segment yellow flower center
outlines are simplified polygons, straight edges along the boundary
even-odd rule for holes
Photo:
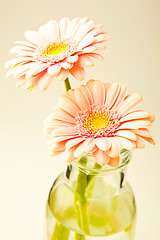
[[[109,127],[111,123],[110,118],[110,116],[104,112],[93,112],[95,111],[91,112],[86,117],[83,124],[84,128],[85,128],[90,131],[93,132],[98,132],[100,130],[105,129]]]
[[[53,43],[47,46],[42,52],[43,56],[47,56],[45,57],[49,56],[56,55],[63,53],[69,49],[69,44],[68,44],[64,42],[56,42],[58,43]]]

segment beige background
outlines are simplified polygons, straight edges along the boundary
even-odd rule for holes
[[[57,104],[58,98],[64,91],[64,87],[62,83],[56,81],[46,92],[42,92],[38,89],[30,92],[15,88],[16,80],[11,77],[9,79],[5,79],[4,61],[14,57],[8,52],[15,40],[24,40],[24,32],[27,30],[37,30],[37,28],[51,19],[59,20],[64,16],[68,16],[71,18],[78,16],[88,16],[97,23],[103,23],[107,32],[112,38],[103,54],[105,61],[101,62],[97,61],[94,68],[88,69],[86,79],[94,78],[112,82],[117,81],[127,84],[130,92],[139,92],[145,97],[141,107],[156,114],[156,121],[151,130],[156,141],[156,148],[147,144],[145,150],[136,150],[132,161],[128,170],[128,178],[135,192],[138,214],[135,240],[156,240],[160,239],[160,161],[159,157],[160,153],[159,149],[160,95],[160,74],[159,70],[160,58],[160,0],[83,0],[79,1],[67,0],[1,0],[0,7],[0,25],[1,29],[0,46],[1,61],[0,68],[0,76],[1,84],[0,103],[1,107],[0,114],[1,124],[0,145],[1,149],[0,168],[0,239],[7,240],[11,239],[16,240],[31,240],[42,239],[43,225],[46,197],[53,181],[58,174],[65,166],[63,159],[52,159],[49,155],[45,143],[49,140],[49,136],[44,136],[42,131],[44,118],[51,112],[52,106]],[[80,82],[72,80],[72,87],[79,86]]]

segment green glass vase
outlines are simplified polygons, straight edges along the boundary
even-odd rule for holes
[[[130,161],[131,157],[131,152],[127,150],[121,150],[121,158],[120,165],[114,168],[106,166],[102,167],[96,163],[92,155],[87,155],[67,166],[67,170],[58,176],[51,188],[48,198],[46,209],[45,234],[44,240],[104,240],[133,240],[134,236],[134,232],[136,215],[136,209],[134,195],[132,190],[125,177],[126,171],[126,167]]]

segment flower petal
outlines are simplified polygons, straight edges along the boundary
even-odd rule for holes
[[[124,115],[130,112],[134,109],[140,104],[142,100],[142,96],[141,95],[137,93],[133,93],[133,94],[127,96],[125,100],[124,100],[120,106],[117,111],[119,114]]]
[[[83,92],[81,88],[77,88],[76,90],[75,88],[74,94],[77,104],[82,111],[83,109],[83,111],[89,108],[90,108],[90,103],[87,96],[86,96],[85,92]]]
[[[109,166],[113,167],[117,167],[118,166],[120,161],[120,157],[119,156],[116,158],[111,158],[110,156],[108,163]]]
[[[74,154],[75,157],[78,158],[82,157],[85,153],[84,148],[84,147],[83,143],[79,143],[81,144],[75,149]]]
[[[40,89],[44,91],[45,90],[46,90],[51,83],[51,82],[53,79],[54,78],[50,75],[49,75],[47,71],[40,77],[40,79],[38,83]]]
[[[116,100],[112,108],[113,110],[117,110],[119,107],[121,103],[122,103],[126,96],[127,92],[127,86],[123,85],[120,85],[120,90]]]
[[[59,64],[55,64],[51,66],[48,68],[48,73],[53,76],[57,75],[60,71],[61,69],[60,65]]]
[[[93,154],[96,161],[97,162],[102,166],[104,166],[107,162],[108,164],[109,158],[110,157],[106,154],[104,154],[106,153],[102,151],[98,149],[99,150],[96,150]]]
[[[94,66],[94,62],[92,60],[88,55],[89,54],[83,54],[85,55],[80,55],[77,63],[79,65],[77,66],[84,67],[89,67]]]
[[[137,140],[137,138],[136,134],[131,131],[127,130],[118,130],[115,134],[115,136],[125,137],[125,138],[135,141]]]
[[[66,37],[66,33],[70,22],[68,17],[64,17],[60,20],[59,24],[60,34],[60,36],[62,39]]]
[[[131,120],[145,118],[149,117],[149,113],[141,110],[137,111],[136,111],[128,113],[128,114],[121,118],[121,122],[123,122]]]
[[[135,142],[136,146],[136,148],[141,149],[145,147],[144,141],[139,137],[137,137],[137,141]]]
[[[70,114],[75,117],[80,110],[80,109],[69,97],[65,96],[62,95],[60,98],[59,105],[62,109]]]
[[[47,25],[48,25],[48,31],[50,36],[49,40],[50,38],[50,41],[56,41],[54,40],[59,39],[59,28],[58,23],[54,20],[50,20]]]
[[[95,139],[93,138],[87,138],[84,142],[83,146],[84,144],[84,151],[87,153],[91,152],[91,151],[95,146]]]
[[[122,137],[116,137],[119,142],[121,146],[121,148],[123,148],[131,150],[135,149],[135,145],[134,141],[132,141],[126,138]]]
[[[65,158],[64,156],[66,162],[73,162],[76,158],[75,159],[73,152],[74,154],[74,148],[72,149],[71,147],[70,149],[66,149],[64,153]]]
[[[42,39],[40,37],[39,33],[35,31],[26,31],[25,34],[26,39],[32,43],[38,46],[42,43]]]
[[[105,137],[101,137],[103,138],[96,138],[96,144],[99,149],[103,151],[107,151],[111,146],[111,142],[109,138]]]
[[[118,95],[120,90],[120,86],[119,83],[112,83],[107,92],[107,95],[105,105],[109,108],[107,109],[111,109],[111,108],[113,105]]]
[[[115,158],[119,156],[120,152],[120,145],[118,140],[116,139],[118,138],[110,137],[111,145],[110,149],[106,151],[107,155],[108,155],[113,158]]]
[[[78,80],[82,81],[85,77],[85,72],[83,67],[80,67],[76,65],[74,67],[73,65],[73,69],[72,67],[69,71],[73,77],[74,77]]]
[[[67,141],[65,145],[67,147],[65,148],[70,148],[77,145],[78,144],[84,141],[84,138],[78,137],[77,138],[73,138],[73,139]]]

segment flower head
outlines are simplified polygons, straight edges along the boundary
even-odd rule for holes
[[[55,20],[48,21],[48,23],[40,27],[38,31],[27,31],[25,34],[27,41],[16,41],[16,45],[10,51],[17,54],[17,58],[11,60],[5,63],[7,68],[12,68],[7,72],[7,76],[13,75],[14,77],[18,78],[17,87],[23,85],[27,89],[31,89],[36,86],[39,86],[43,90],[47,89],[51,81],[55,78],[61,80],[65,80],[68,76],[70,74],[78,80],[83,80],[85,76],[85,72],[84,67],[88,67],[93,65],[93,58],[102,60],[104,58],[95,51],[105,48],[104,42],[109,39],[103,29],[103,26],[99,24],[97,25],[87,17],[83,18],[78,17],[70,21],[68,17],[63,17],[58,24]]]
[[[89,80],[86,85],[83,85],[79,88],[70,90],[61,96],[58,109],[47,118],[45,122],[45,131],[53,137],[49,144],[50,149],[53,156],[57,155],[63,152],[67,162],[71,162],[87,153],[92,153],[99,164],[103,165],[107,164],[111,166],[117,166],[119,163],[120,150],[123,148],[132,150],[136,148],[144,148],[144,140],[154,144],[151,134],[148,128],[154,120],[154,115],[148,112],[141,110],[135,111],[134,109],[142,102],[142,96],[137,93],[127,95],[127,86],[117,83],[102,83],[101,81]]]

